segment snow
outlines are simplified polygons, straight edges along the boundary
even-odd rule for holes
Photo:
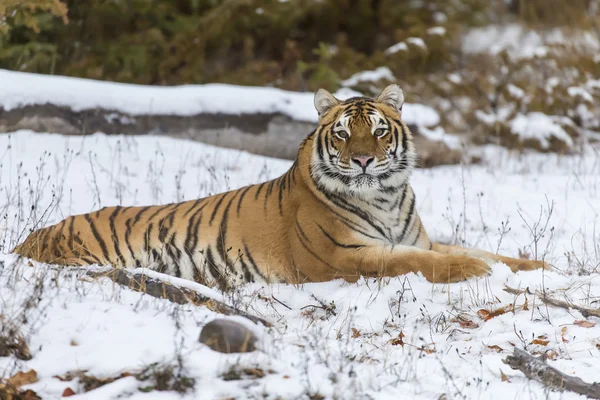
[[[567,89],[568,94],[572,97],[579,97],[583,99],[583,100],[587,102],[591,103],[595,102],[593,97],[586,89],[582,87],[572,86]]]
[[[363,71],[353,75],[349,78],[341,82],[342,86],[355,86],[362,82],[376,82],[380,80],[395,81],[396,79],[390,69],[386,67],[379,67],[374,70],[367,71]]]
[[[186,85],[171,87],[149,86],[98,81],[85,79],[17,72],[0,69],[0,106],[7,110],[29,105],[51,104],[70,108],[76,111],[100,108],[128,114],[132,117],[151,114],[189,116],[204,113],[242,114],[249,113],[281,113],[299,121],[318,122],[318,116],[313,104],[313,93],[285,91],[280,89],[264,87],[250,87],[222,84]],[[432,126],[430,115],[436,111],[420,104],[404,104],[404,117],[406,123],[424,126]],[[356,94],[356,92],[339,91],[334,95],[343,100]],[[391,73],[380,68],[372,72],[383,74],[391,80],[395,79]],[[124,119],[122,123],[131,123],[132,119]],[[428,109],[425,115],[419,113],[424,109]]]
[[[67,386],[81,394],[78,380],[64,382],[54,377],[84,368],[97,377],[113,377],[125,372],[137,372],[153,363],[181,368],[182,374],[195,379],[194,390],[182,396],[175,392],[139,391],[149,384],[128,376],[79,397],[92,400],[125,397],[140,399],[307,398],[320,395],[327,399],[410,399],[465,398],[584,399],[570,392],[548,394],[543,387],[501,363],[516,345],[536,354],[548,353],[550,365],[590,382],[600,377],[600,327],[582,328],[573,322],[585,319],[578,311],[542,306],[537,299],[512,296],[502,290],[504,285],[541,290],[580,305],[597,308],[600,295],[599,233],[600,167],[598,153],[590,150],[576,156],[530,153],[516,154],[491,146],[479,149],[483,163],[469,166],[448,166],[416,171],[412,179],[420,215],[432,239],[464,242],[468,245],[515,256],[522,251],[543,257],[555,266],[555,270],[512,273],[505,265],[496,264],[490,277],[449,285],[435,285],[414,274],[381,280],[363,279],[351,285],[342,281],[297,285],[247,285],[230,294],[221,294],[190,281],[188,287],[219,297],[274,323],[272,329],[249,324],[259,337],[259,351],[246,355],[216,353],[197,341],[202,326],[219,315],[202,307],[178,305],[127,290],[109,281],[84,278],[81,270],[20,262],[12,255],[0,254],[0,314],[20,321],[34,358],[26,362],[10,357],[0,358],[0,370],[5,377],[19,370],[36,369],[40,381],[27,386],[44,398],[58,398]],[[5,254],[37,218],[50,225],[70,214],[88,212],[101,206],[155,204],[191,199],[275,177],[289,168],[290,162],[165,137],[92,135],[79,137],[21,131],[0,136],[0,190],[1,230]],[[223,380],[225,371],[260,367],[266,376],[258,379]],[[476,313],[482,309],[494,310],[514,302],[517,309],[484,322]],[[538,231],[549,220],[546,232],[535,244],[528,225]],[[332,314],[320,307],[317,299],[335,306]],[[505,223],[510,229],[504,235],[498,233]],[[547,345],[531,343],[540,337]],[[179,284],[181,280],[165,277],[171,283]],[[500,379],[503,373],[511,382]]]
[[[575,34],[556,28],[546,31],[538,31],[530,30],[518,24],[507,24],[505,25],[489,25],[484,27],[471,29],[463,36],[463,50],[467,53],[477,53],[488,52],[496,54],[506,50],[514,59],[529,58],[545,55],[548,51],[548,46],[559,45],[569,45],[594,54],[600,51],[600,40],[591,32],[582,32]]]
[[[524,90],[523,90],[517,86],[512,84],[508,84],[507,87],[508,91],[513,98],[518,99],[523,99],[527,97],[527,96]]]
[[[538,112],[531,112],[527,114],[517,114],[510,122],[511,133],[518,135],[522,140],[535,139],[539,141],[543,148],[549,148],[550,144],[549,139],[553,137],[565,143],[570,147],[574,144],[572,139],[559,123],[559,117],[554,117]]]
[[[391,55],[396,53],[400,51],[409,51],[409,45],[415,46],[427,51],[427,47],[425,43],[421,38],[414,37],[410,37],[405,40],[394,45],[386,49],[384,52],[385,55]]]
[[[427,29],[427,33],[431,35],[435,35],[444,36],[446,33],[446,28],[442,27],[435,27]]]
[[[387,55],[389,55],[394,54],[400,51],[408,51],[408,47],[406,43],[404,42],[400,42],[388,48],[383,52]]]
[[[420,38],[415,37],[411,37],[407,39],[406,38],[406,42],[410,44],[421,48],[426,50],[427,48],[427,47],[424,41]]]

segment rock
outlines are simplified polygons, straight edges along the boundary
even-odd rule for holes
[[[429,139],[421,135],[415,134],[413,140],[417,154],[417,165],[422,168],[428,168],[440,165],[451,165],[460,163],[463,156],[462,151],[457,149],[451,149],[447,144],[442,141],[437,141]]]
[[[12,132],[21,129],[29,129],[39,132],[56,132],[69,135],[84,135],[96,132],[103,132],[108,135],[115,134],[138,135],[153,134],[188,139],[217,146],[242,150],[261,155],[292,160],[296,158],[299,145],[316,126],[314,122],[295,120],[281,113],[228,115],[218,113],[184,116],[153,114],[132,116],[115,110],[96,109],[74,110],[67,107],[50,104],[29,105],[7,110],[0,107],[0,133]],[[444,142],[432,140],[420,134],[417,125],[408,125],[415,137],[415,145],[418,156],[418,164],[422,167],[460,163],[462,155],[460,150],[450,149]]]
[[[224,353],[242,353],[255,351],[255,346],[257,339],[255,335],[247,328],[243,324],[227,319],[217,319],[210,322],[204,326],[200,334],[199,341],[205,344],[213,350]]]

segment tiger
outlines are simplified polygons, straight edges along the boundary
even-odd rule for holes
[[[298,284],[342,279],[354,283],[361,277],[392,277],[416,272],[432,283],[450,283],[490,274],[490,266],[500,261],[515,271],[549,267],[544,261],[511,258],[480,250],[434,242],[429,238],[417,212],[416,195],[408,181],[416,165],[416,155],[412,133],[402,119],[403,91],[398,84],[390,84],[376,98],[355,97],[342,101],[323,88],[314,92],[314,105],[318,114],[318,126],[301,143],[295,160],[287,172],[273,180],[199,199],[156,206],[108,207],[86,214],[71,216],[57,224],[34,231],[13,252],[19,255],[40,262],[67,266],[108,265],[118,268],[147,268],[225,290],[241,284],[253,282]]]

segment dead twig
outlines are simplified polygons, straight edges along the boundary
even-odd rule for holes
[[[529,288],[523,289],[517,289],[506,286],[503,290],[507,292],[515,295],[526,294],[534,295],[544,302],[545,304],[565,309],[573,309],[579,311],[586,319],[590,316],[594,316],[600,318],[600,309],[596,309],[582,306],[574,304],[548,296],[548,295],[539,291],[535,291],[535,293],[529,292]]]
[[[165,299],[178,304],[191,304],[199,306],[206,306],[209,310],[226,315],[237,315],[245,317],[254,322],[269,327],[273,325],[270,322],[260,317],[252,315],[224,303],[198,293],[188,288],[181,287],[149,277],[143,274],[132,274],[122,269],[114,269],[104,272],[87,271],[86,275],[96,278],[101,277],[106,277],[118,284],[126,287],[132,290],[144,293],[157,298]]]
[[[527,378],[540,382],[545,386],[553,390],[563,391],[565,390],[573,392],[595,399],[600,399],[600,383],[588,383],[577,377],[567,375],[548,365],[544,356],[536,357],[521,349],[515,348],[513,354],[506,357],[503,362],[515,370],[520,370]]]

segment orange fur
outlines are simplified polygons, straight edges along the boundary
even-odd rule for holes
[[[420,272],[431,282],[453,282],[489,273],[489,264],[498,261],[506,263],[513,271],[546,267],[544,262],[509,258],[482,251],[431,243],[416,211],[414,194],[407,180],[414,163],[414,152],[410,130],[401,120],[402,92],[397,85],[391,85],[375,100],[359,98],[341,102],[322,89],[315,94],[315,104],[320,116],[319,126],[301,145],[297,159],[288,172],[274,180],[205,198],[181,203],[147,207],[109,207],[88,214],[72,216],[56,225],[33,232],[14,252],[41,262],[68,265],[110,264],[120,267],[147,267],[225,289],[239,283],[258,280],[295,283],[323,281],[339,278],[354,281],[360,276],[394,276],[411,272]]]

